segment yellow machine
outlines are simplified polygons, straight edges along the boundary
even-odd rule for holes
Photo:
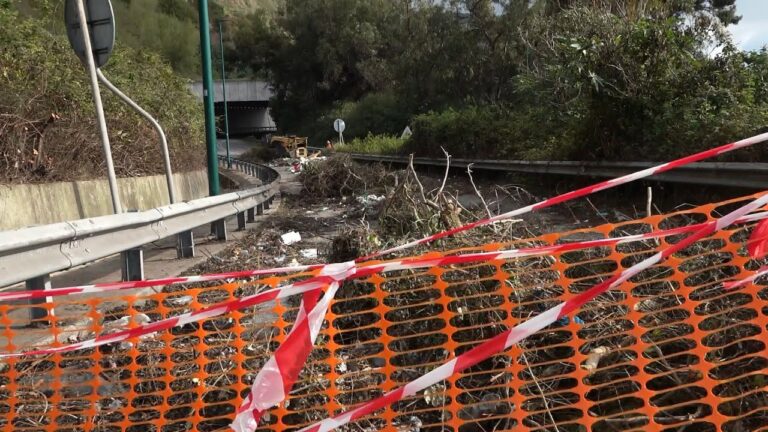
[[[289,157],[298,158],[306,158],[308,155],[307,144],[308,146],[308,137],[299,137],[291,135],[292,136],[273,136],[271,142],[274,147],[280,146],[288,153]]]

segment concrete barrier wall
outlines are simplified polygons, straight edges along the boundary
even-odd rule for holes
[[[41,184],[0,185],[0,231],[34,225],[42,225],[111,214],[112,208],[108,180],[95,180]],[[118,185],[124,209],[144,210],[169,204],[165,175],[118,179]],[[205,170],[174,174],[177,201],[186,201],[208,196],[208,187],[207,174]]]

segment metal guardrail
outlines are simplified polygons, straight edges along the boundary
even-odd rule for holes
[[[658,162],[591,162],[569,161],[531,161],[509,160],[480,160],[451,158],[451,166],[457,168],[465,168],[471,163],[473,170],[583,176],[613,178],[658,165]],[[678,168],[671,171],[650,177],[649,180],[656,181],[762,189],[768,188],[768,163],[700,162]],[[399,164],[407,164],[409,158],[405,156],[377,155],[354,153],[347,153],[355,160]],[[445,159],[438,158],[414,157],[414,164],[424,166],[445,166]]]
[[[140,247],[151,242],[179,234],[179,257],[192,257],[194,246],[191,229],[211,223],[218,224],[220,230],[225,229],[224,218],[237,214],[239,227],[244,227],[246,220],[253,221],[255,211],[261,214],[264,208],[268,208],[278,190],[279,173],[269,167],[233,160],[233,167],[261,180],[262,185],[244,190],[151,209],[146,211],[104,216],[0,232],[0,286],[6,286],[25,281],[47,276],[51,273],[63,270]],[[218,231],[219,238],[226,236],[225,232]]]

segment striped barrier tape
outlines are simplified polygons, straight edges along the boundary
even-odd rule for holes
[[[251,307],[271,301],[324,288],[334,281],[340,282],[353,276],[362,277],[381,272],[426,268],[436,266],[454,265],[546,255],[601,246],[607,246],[680,234],[703,228],[709,223],[703,223],[667,230],[619,237],[528,248],[521,248],[491,252],[473,253],[435,258],[409,258],[361,266],[357,264],[343,263],[303,267],[321,268],[321,274],[293,284],[268,290],[238,299],[231,300],[173,317],[149,323],[68,345],[31,351],[6,353],[0,353],[0,358],[59,353],[101,346],[106,344],[118,342],[222,315],[233,311]],[[29,291],[32,297],[18,297],[19,293],[0,293],[0,300],[41,297],[47,295],[62,295],[79,287],[48,290]],[[747,223],[768,218],[768,212],[761,212],[741,217],[734,223]],[[213,280],[214,275],[173,278],[185,281],[198,280]],[[253,270],[239,274],[255,274]],[[268,269],[257,271],[262,273],[271,271]],[[351,270],[346,269],[350,265],[354,265]],[[234,273],[226,273],[227,278]],[[113,286],[123,286],[121,282]],[[77,291],[81,293],[91,291]]]
[[[244,278],[264,275],[322,270],[340,264],[335,263],[265,269],[213,274],[167,278],[139,281],[106,283],[40,290],[0,292],[0,302],[5,301],[30,300],[40,298],[70,295],[100,293],[149,287],[170,286],[185,283],[194,283]],[[609,246],[625,243],[658,238],[687,233],[700,228],[705,224],[701,223],[671,229],[633,235],[567,243],[557,245],[505,250],[494,252],[465,254],[461,255],[467,262],[528,257],[603,246]],[[749,223],[768,219],[768,212],[759,212],[739,218],[735,224]],[[383,264],[388,266],[404,263],[412,265],[425,258],[409,258],[401,260],[390,260]],[[378,263],[371,264],[358,264],[360,269],[383,265]],[[290,285],[283,288],[289,289]]]
[[[233,279],[239,279],[263,275],[311,271],[324,268],[324,264],[283,267],[213,274],[175,277],[148,280],[104,283],[38,290],[20,291],[0,292],[0,301],[22,300],[69,295],[98,293],[163,286],[170,286],[185,283],[195,283]]]
[[[571,299],[549,309],[521,324],[494,337],[401,387],[345,413],[321,421],[300,430],[300,432],[324,432],[332,430],[368,415],[395,402],[411,396],[506,349],[561,319],[604,292],[616,288],[624,282],[646,269],[664,260],[673,254],[714,233],[732,224],[739,218],[768,203],[768,195],[764,195],[750,203],[720,218],[707,223],[700,229],[675,245],[670,246],[635,265],[594,286]]]
[[[213,317],[262,302],[300,293],[316,292],[311,295],[305,295],[302,305],[303,315],[301,321],[308,331],[296,331],[291,345],[308,354],[314,340],[311,329],[321,323],[327,307],[317,303],[320,287],[329,286],[329,291],[337,289],[340,281],[350,277],[334,273],[332,268],[330,275],[326,273],[299,283],[142,326],[99,337],[92,340],[46,350],[27,352],[19,355],[42,354],[82,349],[115,342]],[[498,342],[504,342],[503,346],[509,346],[566,315],[591,299],[587,294],[594,296],[614,287],[636,274],[696,240],[730,224],[768,201],[768,197],[764,196],[716,221],[704,224],[702,228],[681,242],[626,270],[613,278],[510,330],[503,340],[497,337],[481,345],[402,388],[401,395],[431,386],[426,384],[436,372],[445,373],[450,369],[450,375],[476,363],[484,351],[478,349],[483,347],[498,348]],[[361,258],[356,262],[432,241],[474,228],[544,208],[678,167],[760,142],[768,138],[767,133],[618,178],[574,191],[507,213],[472,223]],[[436,259],[416,258],[365,267],[358,275],[401,269],[455,264],[514,257],[498,253],[458,255]],[[366,414],[363,410],[379,400],[388,405],[387,399],[398,395],[397,390],[341,416],[327,420],[316,425],[321,430],[329,425],[333,428]],[[257,397],[249,397],[238,412],[244,430],[254,429],[261,411]],[[303,363],[288,369],[283,368],[281,362],[288,362],[284,356],[282,361],[276,354],[271,360],[277,368],[279,378],[284,388],[290,388]],[[268,371],[253,389],[263,388],[265,383],[274,382]],[[292,355],[291,361],[307,358],[301,355]],[[555,246],[555,248],[574,247],[573,243]],[[170,283],[183,283],[177,278],[172,278]],[[520,254],[520,249],[505,252]],[[552,253],[542,248],[539,253]],[[264,404],[274,405],[271,401],[264,400]],[[272,398],[282,400],[278,393]],[[265,275],[270,269],[259,271]],[[12,356],[17,354],[6,354],[2,357]],[[346,268],[355,268],[353,263]],[[326,295],[329,302],[332,295]],[[42,292],[49,297],[50,292]],[[283,391],[282,399],[288,391]],[[463,364],[457,362],[461,357]],[[293,267],[289,271],[299,270]],[[295,288],[294,292],[286,288]]]
[[[768,140],[768,132],[755,136],[668,162],[649,168],[572,191],[505,213],[492,217],[479,220],[465,225],[441,232],[397,246],[391,247],[357,259],[357,262],[365,261],[388,254],[405,250],[418,245],[424,244],[478,227],[489,225],[493,223],[536,211],[578,198],[584,197],[591,194],[664,172],[696,162],[724,154],[735,150],[744,148]]]

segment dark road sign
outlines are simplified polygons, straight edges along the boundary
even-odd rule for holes
[[[94,59],[97,68],[106,64],[113,50],[115,38],[114,14],[110,0],[83,0],[86,13]],[[76,0],[66,0],[65,9],[65,20],[68,39],[76,54],[82,62],[86,64],[85,53],[85,48],[80,25]]]

